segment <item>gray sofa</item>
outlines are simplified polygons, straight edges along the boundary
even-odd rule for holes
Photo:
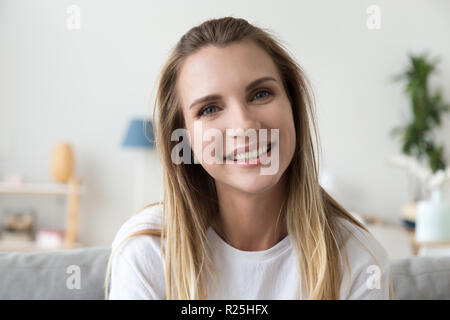
[[[67,251],[61,251],[30,253],[0,253],[0,299],[104,299],[104,279],[110,251],[110,247],[92,247]],[[395,299],[450,299],[450,257],[433,258],[429,257],[417,257],[409,259],[392,260],[391,268]]]

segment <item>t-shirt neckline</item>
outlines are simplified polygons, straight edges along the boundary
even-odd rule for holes
[[[290,239],[288,235],[269,249],[257,251],[247,251],[238,249],[232,246],[222,239],[210,225],[207,231],[208,238],[212,241],[216,248],[222,249],[226,254],[237,257],[247,259],[266,260],[277,256],[281,254],[287,250],[290,246]]]

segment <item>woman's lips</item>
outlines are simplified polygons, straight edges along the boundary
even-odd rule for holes
[[[224,159],[226,160],[226,164],[230,164],[235,165],[239,167],[252,167],[260,165],[261,163],[260,157],[268,157],[271,155],[272,145],[273,144],[269,144],[267,151],[256,158],[250,159],[240,160],[236,160]]]

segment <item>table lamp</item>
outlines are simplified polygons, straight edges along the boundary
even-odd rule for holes
[[[154,148],[154,139],[153,128],[151,120],[147,120],[136,118],[131,120],[128,129],[127,134],[122,144],[122,146],[127,148],[131,147],[136,148]]]

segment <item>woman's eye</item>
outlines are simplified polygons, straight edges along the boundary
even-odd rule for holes
[[[202,109],[199,113],[199,116],[208,115],[213,114],[210,112],[205,112],[212,109],[213,110],[217,108],[214,106],[206,106],[206,107]]]
[[[200,110],[197,116],[198,118],[203,116],[207,116],[211,115],[215,113],[215,109],[217,109],[217,107],[213,105],[209,105]],[[257,99],[262,99],[272,95],[272,92],[266,89],[262,89],[262,90],[257,91],[254,96],[255,97],[261,97]]]
[[[265,89],[264,90],[260,90],[256,92],[255,97],[262,93],[266,93],[268,95],[263,95],[262,98],[264,98],[272,94],[271,93],[269,90]]]

